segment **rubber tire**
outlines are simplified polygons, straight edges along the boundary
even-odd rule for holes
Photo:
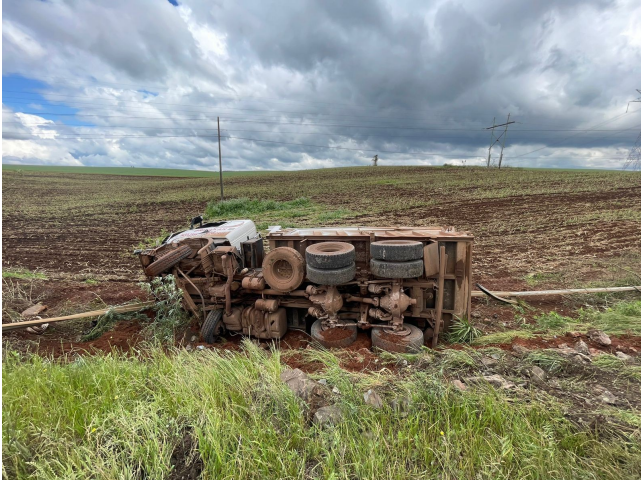
[[[216,309],[210,311],[202,325],[200,332],[201,337],[206,343],[210,344],[214,343],[217,337],[222,333],[223,325],[222,319],[223,311],[222,309]]]
[[[417,260],[402,262],[392,262],[379,260],[373,258],[370,262],[370,269],[372,274],[380,278],[391,278],[395,279],[408,278],[414,278],[422,276],[424,269],[424,265],[423,260]]]
[[[336,269],[346,267],[355,262],[355,248],[352,244],[345,242],[321,242],[308,246],[305,252],[305,258],[307,265],[317,269]]]
[[[307,265],[307,279],[311,282],[320,285],[340,285],[349,282],[354,279],[356,271],[355,262],[350,265],[339,269],[318,269]]]
[[[424,344],[424,335],[422,329],[410,324],[404,324],[404,326],[410,329],[410,334],[406,336],[398,336],[398,341],[391,341],[381,335],[389,329],[379,328],[372,328],[371,336],[372,342],[372,346],[381,350],[398,353],[415,353],[419,352]]]
[[[397,262],[402,262],[421,259],[423,258],[423,250],[424,246],[422,242],[407,240],[384,240],[370,243],[370,253],[372,258],[379,260]]]
[[[313,339],[326,348],[344,348],[354,343],[357,337],[358,331],[356,322],[350,321],[343,321],[340,323],[353,324],[353,327],[334,327],[337,328],[346,328],[353,331],[353,334],[345,338],[338,340],[326,340],[321,336],[322,328],[322,320],[316,320],[312,325],[310,334]]]
[[[189,246],[183,245],[174,250],[173,250],[159,258],[145,268],[145,274],[149,277],[154,277],[169,269],[182,260],[192,255],[193,251]]]
[[[262,269],[263,276],[266,282],[271,288],[284,292],[292,291],[298,288],[302,283],[305,277],[305,263],[301,254],[295,249],[288,247],[278,247],[268,253],[263,260]],[[288,263],[291,268],[291,274],[288,276],[281,272],[274,271],[274,264],[282,261]]]

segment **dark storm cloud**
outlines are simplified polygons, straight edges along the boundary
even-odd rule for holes
[[[301,168],[363,164],[376,152],[388,162],[431,163],[484,161],[490,134],[485,129],[495,116],[500,124],[509,112],[518,123],[510,128],[506,156],[520,165],[561,165],[618,166],[610,157],[621,157],[636,136],[634,127],[641,117],[633,113],[619,117],[638,84],[641,62],[640,7],[636,2],[590,1],[436,2],[305,0],[287,3],[259,0],[209,2],[192,0],[175,6],[167,2],[5,2],[3,25],[3,73],[17,73],[42,80],[57,79],[49,93],[86,96],[84,105],[67,101],[83,114],[108,113],[116,117],[94,117],[95,127],[65,127],[66,136],[42,134],[62,127],[15,127],[14,132],[27,130],[38,137],[31,143],[8,141],[15,134],[7,132],[4,144],[12,158],[33,158],[49,148],[57,153],[40,160],[52,163],[66,149],[70,162],[216,168],[217,146],[212,135],[217,114],[223,118],[225,157],[234,169]],[[347,150],[325,150],[311,146],[274,144],[226,137],[252,138],[280,142],[341,147]],[[171,136],[175,138],[86,138],[105,134]],[[602,127],[623,132],[571,132],[610,120]],[[122,120],[137,115],[156,118],[148,120]],[[159,94],[149,97],[140,92],[143,87]],[[112,83],[108,86],[92,83],[92,78]],[[527,153],[544,146],[550,147],[532,155]],[[109,105],[99,109],[92,102]]]

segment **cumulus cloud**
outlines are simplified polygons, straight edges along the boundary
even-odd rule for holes
[[[41,81],[45,87],[3,95],[3,161],[14,163],[52,163],[217,169],[217,116],[221,117],[224,165],[229,170],[296,169],[369,164],[369,159],[378,152],[382,164],[482,164],[486,156],[492,118],[501,124],[509,112],[516,123],[509,128],[505,154],[507,163],[517,166],[545,166],[618,168],[639,133],[641,114],[624,114],[641,74],[641,6],[635,1],[515,1],[500,5],[479,1],[461,3],[449,0],[429,2],[380,0],[357,2],[304,0],[282,4],[261,0],[183,0],[177,6],[161,1],[152,3],[135,0],[29,2],[14,0],[3,3],[3,73]]]

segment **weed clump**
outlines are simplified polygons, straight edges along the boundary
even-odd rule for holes
[[[482,335],[482,331],[472,325],[467,317],[457,318],[453,322],[447,335],[447,340],[451,343],[471,343]]]
[[[182,292],[177,286],[173,275],[168,275],[164,277],[156,277],[149,283],[140,283],[142,289],[155,298],[156,302],[154,309],[156,313],[155,320],[145,328],[145,332],[151,339],[156,340],[162,344],[173,344],[175,332],[179,329],[187,326],[189,319],[189,314],[182,308]]]

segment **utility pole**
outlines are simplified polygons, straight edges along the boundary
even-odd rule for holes
[[[493,126],[485,128],[488,130],[491,130],[491,134],[490,145],[488,150],[487,167],[489,168],[491,165],[491,150],[494,145],[502,140],[501,153],[499,161],[499,169],[502,161],[503,154],[503,150],[505,145],[505,139],[507,135],[507,130],[509,125],[517,122],[513,121],[510,121],[510,114],[508,114],[507,121],[506,123],[497,125],[495,123],[495,117],[493,120]],[[505,126],[504,132],[495,139],[494,134],[494,129],[501,126]]]
[[[631,103],[637,103],[641,102],[641,95],[639,98],[635,100],[629,101],[626,109],[626,113],[628,113],[629,105]],[[641,94],[641,89],[636,89],[639,94]]]
[[[224,201],[223,182],[222,159],[221,150],[220,123],[220,119],[217,116],[218,134],[219,157],[219,165],[220,185],[220,189],[221,201]]]
[[[495,116],[493,122],[493,126],[486,129],[491,129],[491,134],[490,145],[488,151],[487,164],[487,168],[491,167],[490,166],[491,156],[491,151],[492,147],[494,144],[493,139],[494,141]]]
[[[504,134],[503,132],[502,139],[501,150],[499,160],[498,167],[500,170],[502,163],[503,155],[503,151],[504,149],[507,136],[507,132],[510,121],[510,114],[508,114],[507,121],[505,125]]]
[[[376,153],[372,159],[372,163],[375,168],[377,165],[378,160],[378,156]]]

